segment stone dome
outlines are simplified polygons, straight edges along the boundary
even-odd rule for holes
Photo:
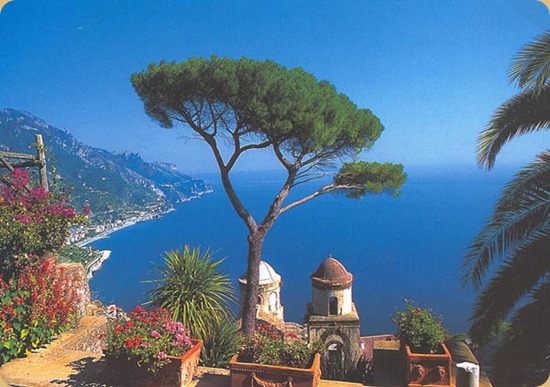
[[[331,256],[330,256],[322,262],[316,271],[316,272],[311,275],[312,280],[314,284],[334,286],[341,286],[350,284],[353,280],[353,275],[347,271],[343,264]]]
[[[259,268],[259,285],[265,285],[280,282],[282,277],[277,273],[275,271],[267,262],[261,260]],[[239,279],[239,283],[245,284],[247,283],[246,276],[246,271]]]

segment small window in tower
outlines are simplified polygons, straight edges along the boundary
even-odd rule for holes
[[[338,299],[335,297],[330,297],[329,300],[329,315],[337,315],[338,313]]]
[[[261,296],[258,296],[257,303],[257,305],[262,305],[262,300]]]

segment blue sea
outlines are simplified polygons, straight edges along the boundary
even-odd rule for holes
[[[484,172],[471,168],[442,168],[418,168],[406,170],[408,178],[398,199],[387,195],[373,195],[357,200],[335,195],[325,195],[281,215],[265,241],[263,257],[283,278],[282,301],[285,308],[285,320],[302,322],[311,296],[311,281],[309,276],[329,254],[339,260],[354,276],[353,297],[360,316],[362,334],[393,333],[395,329],[390,319],[396,307],[402,308],[404,299],[411,299],[443,316],[446,328],[455,333],[466,332],[475,296],[473,292],[463,290],[460,283],[462,258],[468,245],[486,221],[505,183],[511,179],[513,172]],[[93,246],[113,252],[90,282],[93,296],[106,304],[115,303],[127,310],[146,301],[149,286],[141,281],[156,278],[154,267],[161,261],[163,252],[187,245],[213,249],[216,258],[225,260],[220,269],[231,277],[237,289],[237,280],[246,270],[246,228],[232,208],[216,175],[199,176],[214,184],[214,192],[178,206],[176,210],[157,220],[139,223],[111,234],[109,238],[96,241]],[[259,220],[266,209],[270,200],[283,181],[281,175],[271,172],[244,172],[234,175],[234,184],[243,201]],[[315,183],[297,187],[291,198],[297,198],[315,189]]]

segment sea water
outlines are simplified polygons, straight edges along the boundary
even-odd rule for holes
[[[331,194],[322,196],[282,214],[266,238],[262,257],[283,277],[282,299],[286,321],[303,322],[307,304],[311,299],[311,275],[323,260],[331,255],[340,261],[353,275],[353,298],[360,316],[362,334],[393,333],[395,329],[390,319],[396,307],[402,308],[404,299],[410,299],[444,317],[444,325],[453,333],[467,331],[469,318],[475,298],[473,291],[461,288],[461,264],[468,245],[486,221],[503,186],[512,176],[512,172],[488,173],[466,168],[441,168],[412,168],[399,198],[384,194],[367,196],[359,200]],[[147,292],[152,286],[142,281],[158,278],[154,266],[161,263],[164,252],[187,245],[213,250],[215,259],[225,258],[221,270],[230,276],[237,290],[237,280],[246,270],[246,228],[231,206],[215,174],[206,177],[214,186],[214,192],[182,204],[161,219],[140,223],[112,234],[109,238],[96,241],[92,246],[113,251],[111,256],[95,274],[90,284],[94,297],[106,304],[114,303],[128,309],[147,301]],[[280,174],[268,172],[238,173],[234,177],[235,186],[243,202],[259,222],[283,180]],[[315,190],[316,182],[294,188],[291,199],[296,199]]]

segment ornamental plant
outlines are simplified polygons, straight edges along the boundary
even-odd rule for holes
[[[397,337],[405,344],[410,346],[413,352],[429,354],[432,353],[439,353],[448,333],[442,325],[443,318],[440,316],[434,316],[432,309],[424,309],[416,306],[413,300],[405,300],[405,311],[395,311],[392,321],[397,325]]]
[[[239,337],[241,341],[238,361],[241,362],[302,368],[310,367],[315,354],[323,351],[323,346],[321,342],[309,343],[303,340],[293,333],[284,334],[268,324],[262,324],[257,326],[255,335],[252,338],[244,336]]]
[[[137,306],[125,317],[110,322],[104,353],[108,356],[125,359],[145,369],[155,375],[165,366],[171,362],[169,356],[183,356],[193,345],[182,323],[171,320],[171,312],[165,309],[159,308],[149,311]]]
[[[29,187],[29,175],[25,170],[15,169],[12,173],[8,185],[0,185],[0,273],[6,282],[27,266],[39,266],[46,255],[56,251],[63,246],[69,234],[70,227],[75,224],[82,224],[86,222],[87,208],[83,208],[83,214],[79,214],[69,203],[69,199],[66,194],[45,191],[42,187],[33,189]]]
[[[18,357],[23,356],[51,341],[53,337],[67,329],[72,323],[75,317],[79,296],[76,291],[65,271],[57,267],[55,257],[42,262],[39,266],[27,266],[19,272],[17,278],[13,278],[6,282],[0,278],[0,344],[0,365]]]

